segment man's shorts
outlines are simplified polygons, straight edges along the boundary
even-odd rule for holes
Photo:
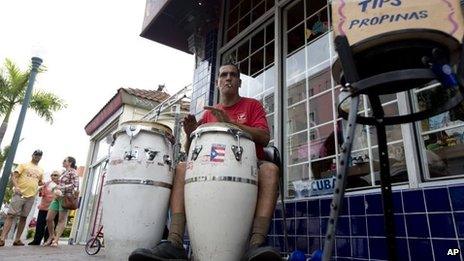
[[[35,198],[34,196],[26,198],[22,198],[19,194],[14,194],[10,203],[9,209],[7,214],[16,216],[27,217],[32,208],[33,204],[34,204]]]

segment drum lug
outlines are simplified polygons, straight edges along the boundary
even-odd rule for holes
[[[241,161],[243,151],[243,147],[239,146],[232,145],[231,148],[234,154],[237,161]]]
[[[172,161],[169,155],[164,155],[163,158],[164,163],[168,165],[169,165],[170,168],[172,164]]]
[[[138,150],[128,150],[130,151],[125,151],[124,158],[126,160],[130,160],[139,158],[138,157]]]
[[[192,153],[191,160],[195,161],[197,158],[199,154],[202,149],[202,145],[198,145],[200,146],[196,146]]]
[[[141,128],[137,126],[129,125],[131,126],[127,126],[125,129],[126,134],[132,138],[134,137],[140,132]]]
[[[148,148],[145,148],[146,156],[147,160],[149,161],[153,161],[159,152],[160,151],[155,151]]]

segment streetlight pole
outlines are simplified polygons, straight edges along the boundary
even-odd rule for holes
[[[32,57],[32,66],[31,71],[29,76],[28,85],[22,105],[20,113],[12,141],[10,149],[8,154],[0,181],[0,204],[3,203],[5,192],[8,184],[15,155],[20,138],[21,133],[25,117],[30,101],[32,95],[32,91],[36,76],[38,72],[38,69],[42,63],[42,59],[38,57]]]

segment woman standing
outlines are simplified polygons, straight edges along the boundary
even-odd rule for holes
[[[54,170],[51,174],[51,181],[46,182],[39,191],[39,196],[42,197],[41,201],[38,207],[39,210],[37,220],[36,231],[34,236],[34,240],[27,245],[40,245],[43,238],[46,242],[49,237],[48,228],[46,231],[46,219],[49,207],[54,198],[53,191],[52,193],[53,188],[57,186],[59,183],[60,172]],[[57,218],[55,218],[55,222],[57,222]]]
[[[58,246],[58,242],[65,227],[67,221],[68,213],[68,209],[63,208],[63,196],[71,196],[79,191],[79,183],[78,176],[76,170],[76,160],[72,157],[66,157],[63,162],[63,166],[65,169],[64,173],[60,177],[59,185],[55,187],[54,192],[55,198],[50,205],[49,210],[47,216],[47,224],[50,237],[44,244],[46,247],[47,245],[54,246]],[[54,229],[54,219],[57,213],[59,216],[56,231]]]

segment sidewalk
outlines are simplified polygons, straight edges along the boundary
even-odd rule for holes
[[[0,247],[0,260],[5,261],[36,261],[34,260],[43,261],[98,261],[105,260],[104,249],[103,247],[99,253],[94,256],[90,256],[86,254],[85,250],[83,245],[67,245],[67,242],[60,242],[60,246],[56,247],[30,246],[13,246],[11,241],[7,241],[5,247]]]

